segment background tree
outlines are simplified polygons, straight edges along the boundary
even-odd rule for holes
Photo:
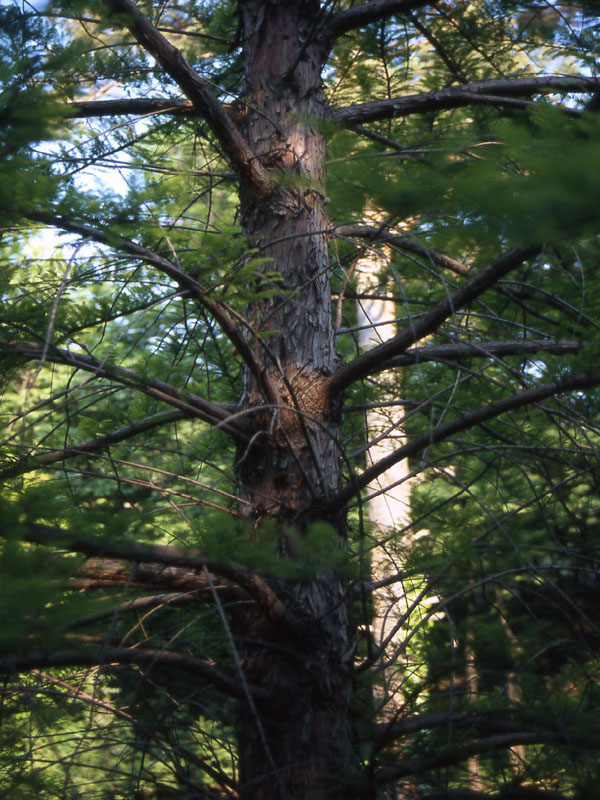
[[[2,293],[3,443],[1,634],[3,794],[8,797],[119,797],[368,798],[586,797],[597,785],[597,460],[597,219],[596,21],[594,4],[373,0],[360,4],[311,1],[71,3],[3,6],[0,12]],[[414,482],[411,531],[371,529],[362,511],[378,478],[403,461]],[[358,353],[356,298],[395,302],[397,333],[364,353]],[[389,412],[388,439],[403,428],[407,441],[366,466],[365,414],[375,407]],[[392,586],[390,620],[400,596],[407,607],[384,637],[369,633],[375,595]],[[357,284],[356,259],[389,247],[377,281]],[[370,576],[370,551],[387,545],[399,558],[396,574]],[[364,219],[364,208],[382,209],[374,223]]]

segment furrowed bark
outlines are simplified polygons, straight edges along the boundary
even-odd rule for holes
[[[325,49],[310,36],[320,3],[302,0],[280,3],[249,0],[240,4],[245,79],[244,96],[247,102],[240,123],[250,146],[274,180],[273,192],[257,203],[244,185],[241,192],[242,220],[247,239],[267,259],[261,273],[277,272],[277,281],[270,284],[267,276],[258,279],[257,288],[271,290],[271,296],[252,303],[247,309],[248,341],[276,393],[276,410],[260,408],[260,388],[253,373],[245,369],[244,407],[255,408],[251,446],[239,448],[238,467],[242,514],[258,525],[269,519],[274,523],[282,553],[294,559],[293,547],[285,531],[292,528],[301,536],[317,517],[318,501],[335,493],[339,484],[339,414],[330,405],[323,386],[337,363],[331,317],[327,231],[331,228],[324,209],[325,142],[322,134],[308,120],[324,116],[320,71]],[[257,722],[249,713],[243,716],[239,746],[241,793],[244,800],[270,800],[281,797],[338,799],[357,795],[342,778],[356,773],[358,762],[350,724],[350,642],[345,579],[329,574],[302,581],[273,581],[276,591],[300,623],[283,639],[258,617],[248,620],[256,643],[246,640],[242,658],[250,684],[277,687],[288,699],[283,738],[280,726],[261,718],[263,736],[258,736]],[[332,531],[330,547],[342,546],[343,530]]]

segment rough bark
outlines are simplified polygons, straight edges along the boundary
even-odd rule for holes
[[[244,105],[239,118],[246,140],[272,178],[273,191],[259,202],[249,186],[241,186],[242,219],[248,241],[265,259],[256,274],[256,290],[268,291],[268,296],[251,304],[247,311],[247,339],[262,370],[262,382],[249,370],[245,370],[244,406],[254,408],[251,444],[239,446],[238,469],[242,514],[258,525],[266,519],[274,520],[282,557],[295,558],[288,532],[292,527],[301,536],[318,516],[318,508],[339,489],[338,417],[329,405],[324,381],[336,368],[328,270],[327,218],[323,203],[325,143],[321,132],[311,124],[311,117],[322,116],[320,45],[307,39],[320,5],[316,2],[269,3],[253,0],[240,4],[245,73]],[[278,687],[288,699],[287,707],[259,719],[250,707],[243,714],[239,744],[242,796],[248,800],[271,800],[275,798],[340,798],[356,794],[356,783],[350,791],[346,780],[355,770],[354,744],[351,737],[349,664],[351,657],[345,580],[329,574],[302,581],[273,581],[273,586],[299,623],[284,637],[257,614],[248,618],[245,636],[254,640],[244,646],[243,661],[249,684]],[[332,531],[331,547],[343,546],[343,530]],[[268,274],[277,273],[276,283]]]

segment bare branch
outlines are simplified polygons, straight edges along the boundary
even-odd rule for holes
[[[511,355],[530,356],[543,352],[560,355],[578,353],[583,346],[582,342],[563,340],[556,341],[538,340],[517,340],[513,341],[481,342],[463,342],[419,348],[411,348],[401,355],[392,358],[381,366],[381,370],[413,365],[425,362],[446,362],[479,357],[502,357]]]
[[[251,348],[234,322],[225,304],[212,299],[208,290],[172,262],[160,255],[120,235],[85,224],[76,222],[61,216],[35,211],[21,211],[22,215],[33,221],[41,222],[81,236],[111,247],[139,259],[175,280],[181,289],[192,296],[213,315],[223,332],[230,340],[256,378],[258,385],[262,387],[268,402],[276,402],[275,393]]]
[[[204,596],[198,591],[164,593],[138,598],[108,607],[99,612],[78,619],[68,624],[69,629],[84,627],[104,619],[123,615],[128,613],[151,608],[185,605],[208,599],[209,595]]]
[[[543,731],[522,731],[510,733],[500,734],[464,744],[444,747],[434,755],[422,758],[407,759],[392,766],[383,768],[376,776],[377,781],[383,783],[389,783],[403,777],[416,774],[462,762],[470,756],[525,744],[562,743],[587,749],[599,747],[600,741],[580,736],[576,737],[568,736],[563,733]]]
[[[108,379],[127,387],[133,388],[179,409],[181,416],[188,415],[202,420],[220,428],[238,438],[245,438],[244,433],[228,420],[231,415],[231,408],[226,406],[210,402],[192,393],[174,387],[160,380],[140,375],[125,367],[110,365],[104,361],[96,359],[89,355],[51,347],[44,353],[43,345],[35,343],[12,342],[0,341],[0,356],[18,357],[30,360],[40,360],[43,353],[46,361],[63,364],[92,373],[99,377]],[[119,430],[112,435],[119,435]]]
[[[394,233],[380,226],[372,225],[344,224],[335,226],[333,234],[339,237],[357,237],[392,245],[400,249],[421,256],[438,265],[448,269],[457,274],[465,276],[471,272],[468,266],[457,260],[422,245],[413,238]]]
[[[243,137],[237,126],[223,109],[221,104],[214,96],[207,83],[186,61],[179,50],[167,40],[159,30],[145,17],[131,0],[109,0],[109,5],[124,23],[139,44],[153,56],[203,115],[237,171],[249,186],[257,198],[263,198],[271,191],[272,183],[269,175]]]
[[[511,733],[523,731],[523,724],[509,720],[498,719],[484,715],[464,714],[453,712],[429,712],[405,718],[390,724],[382,724],[377,727],[379,734],[378,746],[397,738],[414,733],[441,727],[450,727],[492,733]]]
[[[57,651],[48,653],[34,652],[0,657],[0,673],[12,674],[42,668],[54,668],[72,666],[111,666],[131,664],[147,668],[174,669],[189,672],[207,681],[230,696],[242,699],[246,696],[237,678],[224,670],[211,661],[195,658],[184,653],[148,648],[103,647],[99,650],[75,650]],[[264,703],[272,701],[272,694],[264,689],[249,687],[254,700]]]
[[[336,38],[351,30],[361,27],[374,22],[388,18],[396,14],[407,14],[412,11],[427,5],[435,5],[436,0],[370,0],[372,1],[333,14],[327,23],[327,38]]]
[[[437,790],[422,796],[420,800],[575,800],[575,798],[553,790],[546,790],[531,786],[520,785],[504,785],[500,793],[495,794],[463,788],[453,789],[449,788]]]
[[[564,392],[595,387],[600,384],[600,372],[593,371],[549,384],[543,384],[495,402],[459,417],[451,422],[414,439],[391,453],[370,467],[366,469],[327,503],[322,512],[326,516],[345,505],[360,491],[397,462],[415,455],[429,446],[445,440],[457,433],[467,430],[510,411],[526,406]]]
[[[445,110],[475,104],[497,105],[515,105],[514,98],[527,97],[537,94],[546,94],[554,91],[588,93],[600,90],[600,79],[586,76],[549,76],[508,79],[494,79],[422,93],[369,102],[331,110],[331,118],[338,123],[352,126],[378,120],[389,119],[420,113]],[[524,107],[518,100],[517,107]]]
[[[456,311],[474,300],[506,274],[527,260],[539,254],[542,250],[537,245],[509,251],[475,275],[462,287],[391,339],[361,355],[332,375],[328,380],[328,390],[332,395],[342,391],[355,381],[382,370],[382,364],[407,350],[411,345],[438,329],[441,324]]]
[[[139,434],[153,429],[185,418],[186,414],[180,410],[160,412],[125,426],[111,433],[85,441],[67,448],[51,451],[17,463],[11,468],[0,473],[3,478],[24,474],[30,471],[57,463],[82,454],[94,453],[110,446],[127,440]]]
[[[93,101],[78,101],[71,103],[66,107],[73,118],[85,118],[111,116],[128,115],[138,116],[160,114],[174,114],[197,115],[198,113],[192,101],[178,98],[124,98],[111,100]]]
[[[175,547],[166,545],[150,545],[138,542],[108,540],[84,536],[60,529],[38,524],[27,524],[25,537],[28,541],[51,546],[67,546],[72,550],[86,555],[125,559],[132,562],[162,564],[200,570],[206,569],[215,574],[222,576],[238,585],[264,608],[270,618],[277,621],[289,618],[284,605],[275,593],[259,575],[239,565],[217,562],[208,559],[196,550],[182,551]],[[5,529],[0,525],[0,533],[6,535]]]

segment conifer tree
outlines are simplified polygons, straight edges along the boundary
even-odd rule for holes
[[[395,0],[246,0],[7,3],[0,8],[0,150],[2,445],[0,512],[0,632],[2,797],[326,799],[359,798],[589,798],[598,782],[598,631],[593,614],[598,587],[598,300],[598,93],[596,4]],[[410,532],[371,526],[363,510],[380,478],[401,462],[412,485]],[[396,334],[361,352],[356,300],[394,302]],[[391,425],[378,436],[407,436],[374,462],[365,422],[371,410],[385,408]],[[355,265],[386,247],[379,274],[364,287]],[[371,554],[387,549],[398,571],[372,575]],[[391,608],[372,636],[372,615],[385,587]]]

